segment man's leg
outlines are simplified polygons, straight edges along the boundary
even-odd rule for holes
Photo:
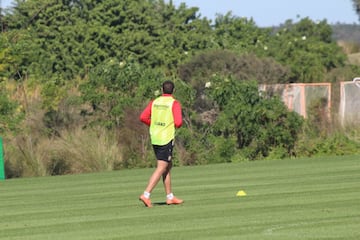
[[[170,205],[173,204],[180,204],[184,202],[183,200],[175,197],[172,192],[171,183],[171,174],[172,162],[170,162],[166,170],[167,171],[163,173],[163,181],[167,197],[166,204]]]
[[[163,180],[164,187],[165,189],[166,195],[168,195],[172,193],[171,186],[171,176],[170,172],[172,167],[172,162],[169,162],[165,172],[164,172],[162,176]]]
[[[169,164],[168,163],[168,162],[160,160],[157,160],[157,167],[153,173],[150,178],[147,186],[144,193],[139,198],[144,204],[144,205],[148,207],[152,207],[152,204],[150,198],[150,194],[157,184],[161,178],[167,170]]]
[[[159,181],[161,177],[162,176],[164,175],[168,168],[169,164],[168,162],[160,160],[157,160],[157,167],[156,169],[150,178],[147,186],[145,190],[146,192],[151,193],[152,191],[155,187]]]

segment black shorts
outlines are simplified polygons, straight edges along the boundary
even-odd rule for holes
[[[154,152],[157,159],[158,160],[162,160],[167,162],[171,162],[172,158],[173,150],[173,140],[168,143],[169,144],[163,145],[153,145]]]

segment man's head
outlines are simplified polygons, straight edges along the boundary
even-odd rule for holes
[[[162,89],[164,94],[172,94],[174,90],[174,84],[173,82],[168,80],[169,81],[165,81],[162,85]]]

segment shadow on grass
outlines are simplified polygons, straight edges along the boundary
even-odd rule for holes
[[[166,202],[154,202],[153,205],[160,206],[167,205]]]

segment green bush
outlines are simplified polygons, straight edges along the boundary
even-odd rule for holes
[[[266,50],[262,52],[264,56],[272,57],[280,63],[291,68],[291,82],[301,82],[305,83],[312,82],[323,82],[327,73],[333,69],[344,66],[346,60],[346,56],[341,49],[332,38],[332,30],[325,20],[318,23],[313,21],[308,18],[303,18],[297,24],[289,20],[277,30],[273,37],[269,38],[266,44]]]
[[[161,90],[161,84],[164,80],[164,76],[158,71],[143,67],[143,66],[137,63],[128,62],[122,62],[115,59],[109,59],[92,70],[89,75],[89,80],[80,86],[83,101],[90,104],[92,106],[92,110],[85,113],[86,114],[90,114],[98,118],[93,120],[96,121],[102,125],[109,128],[121,126],[124,115],[124,110],[128,107],[134,108],[143,106],[144,101],[154,97],[155,90]]]
[[[253,81],[241,81],[232,77],[224,78],[213,78],[210,95],[217,105],[219,109],[219,115],[212,129],[212,133],[216,136],[228,139],[236,138],[236,142],[235,147],[239,149],[247,148],[248,153],[246,158],[253,159],[262,158],[268,156],[272,148],[279,147],[286,149],[288,157],[292,155],[298,133],[301,129],[302,123],[302,118],[297,114],[293,112],[289,112],[285,105],[279,98],[267,96],[259,93],[257,84]]]
[[[236,152],[236,138],[234,137],[223,138],[218,136],[210,135],[207,140],[208,140],[208,144],[209,148],[207,149],[203,149],[208,153],[204,156],[208,163],[219,163],[232,162],[232,159]]]
[[[24,113],[21,109],[20,105],[15,101],[9,99],[8,93],[0,82],[0,134],[11,133],[9,132],[14,132],[19,129],[19,124],[24,118]]]
[[[346,155],[356,154],[360,152],[360,143],[350,139],[343,133],[333,133],[323,137],[319,137],[317,138],[305,136],[301,136],[299,141],[297,142],[295,150],[297,157],[301,157],[303,156],[307,157],[322,156]]]
[[[246,80],[252,80],[256,79],[259,83],[284,83],[289,81],[290,75],[290,69],[278,63],[273,58],[260,58],[252,54],[245,54],[239,55],[232,51],[224,50],[213,50],[204,53],[198,54],[188,62],[179,67],[179,76],[182,80],[190,85],[195,90],[194,109],[199,112],[206,111],[212,108],[212,103],[208,98],[204,97],[206,89],[205,87],[207,82],[216,75],[218,76],[225,77],[231,75],[237,79]]]

